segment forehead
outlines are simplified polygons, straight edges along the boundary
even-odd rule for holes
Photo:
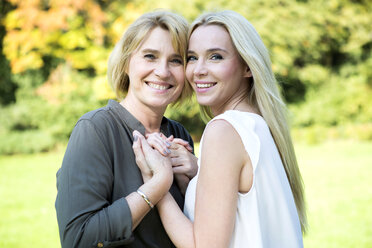
[[[161,50],[165,49],[170,50],[174,50],[172,43],[172,37],[169,31],[164,29],[160,27],[156,27],[150,31],[148,35],[146,35],[142,42],[139,45],[137,49],[138,50],[146,49]]]
[[[190,37],[189,48],[193,50],[197,48],[200,49],[208,49],[212,46],[218,48],[216,47],[227,49],[234,49],[233,42],[232,44],[231,38],[228,32],[224,27],[217,25],[203,25],[205,26],[200,26],[195,29]]]

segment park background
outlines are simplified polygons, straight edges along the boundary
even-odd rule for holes
[[[0,5],[0,247],[60,247],[54,205],[56,193],[55,174],[60,166],[69,136],[78,118],[86,112],[107,105],[107,100],[115,97],[106,80],[107,60],[112,49],[130,23],[143,13],[158,8],[171,9],[185,16],[190,21],[206,10],[231,9],[241,13],[255,26],[271,53],[272,65],[287,104],[297,154],[306,189],[309,221],[309,230],[304,239],[305,247],[372,247],[372,186],[371,181],[372,172],[372,0],[362,0],[161,0],[1,0]],[[166,115],[183,123],[197,142],[205,125],[200,120],[198,107],[194,98],[182,106],[168,109]]]

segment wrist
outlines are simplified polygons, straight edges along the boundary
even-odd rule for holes
[[[171,171],[164,171],[162,172],[154,173],[154,174],[151,179],[149,179],[155,186],[156,187],[161,189],[165,188],[167,193],[168,191],[171,186],[173,182],[173,172]]]

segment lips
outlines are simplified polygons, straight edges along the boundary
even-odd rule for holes
[[[159,82],[146,82],[147,85],[152,88],[156,90],[166,90],[173,87],[173,86],[167,83]]]
[[[216,85],[218,83],[212,82],[195,82],[196,87],[199,89],[205,89],[210,88]]]

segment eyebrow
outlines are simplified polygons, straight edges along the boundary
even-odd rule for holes
[[[209,48],[211,49],[207,49],[207,51],[208,53],[220,51],[227,53],[228,53],[228,51],[224,49],[220,48]],[[197,53],[192,50],[188,50],[188,53]]]
[[[143,53],[159,53],[159,51],[154,49],[148,48],[146,48],[140,51]]]
[[[144,53],[151,53],[158,54],[161,52],[159,51],[154,49],[148,48],[143,49],[141,52]],[[172,56],[170,57],[177,57],[181,58],[183,57],[179,54],[175,53],[170,55]]]

